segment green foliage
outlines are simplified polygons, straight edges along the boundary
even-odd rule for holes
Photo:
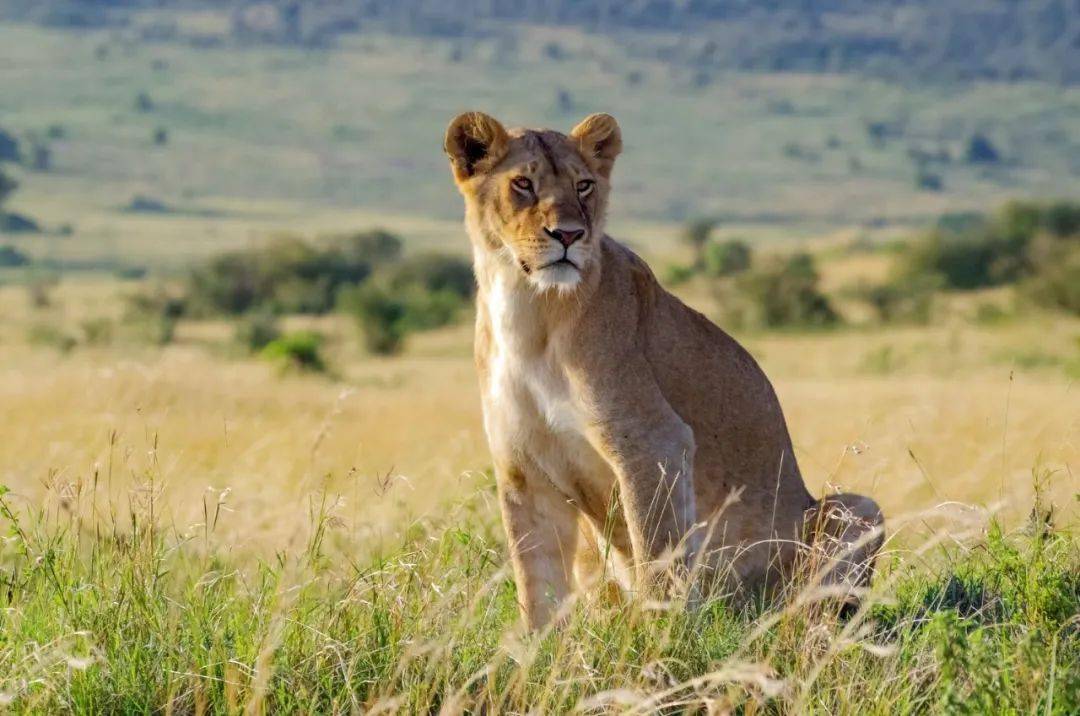
[[[406,318],[408,309],[405,302],[399,295],[392,293],[381,287],[372,285],[341,293],[341,305],[345,311],[353,315],[361,330],[366,348],[372,353],[386,355],[398,352],[401,348],[407,331]]]
[[[1023,533],[1007,534],[992,524],[984,539],[959,549],[910,552],[896,546],[866,610],[845,621],[813,615],[790,600],[738,608],[716,595],[694,612],[603,598],[600,589],[577,602],[558,628],[523,636],[504,540],[486,494],[414,525],[373,553],[319,505],[334,504],[333,496],[313,496],[308,538],[265,561],[248,559],[218,531],[230,516],[211,500],[199,530],[180,534],[160,523],[151,504],[90,505],[90,489],[74,492],[62,511],[22,506],[0,487],[0,524],[9,535],[0,544],[0,572],[6,609],[0,641],[0,691],[12,712],[235,713],[348,712],[358,705],[408,713],[436,713],[451,704],[461,712],[583,712],[698,713],[718,704],[735,713],[878,713],[883,703],[897,713],[1077,713],[1080,707],[1080,641],[1075,622],[1080,606],[1080,549],[1076,538],[1035,519]],[[79,531],[93,516],[101,528]]]
[[[321,353],[323,338],[320,334],[310,331],[299,331],[285,334],[269,342],[260,353],[262,357],[277,364],[287,370],[295,370],[313,372],[322,372],[326,371],[326,365]]]
[[[113,339],[115,331],[115,325],[113,321],[105,317],[87,318],[80,322],[79,327],[82,334],[82,339],[84,344],[90,346],[101,346],[110,344]]]
[[[693,252],[695,270],[701,270],[705,264],[705,249],[711,239],[712,234],[717,224],[716,220],[708,218],[699,218],[688,223],[684,228],[681,236],[682,240]]]
[[[872,309],[877,320],[882,323],[895,323],[899,322],[925,324],[931,320],[935,292],[940,288],[940,277],[933,273],[896,279],[880,284],[861,286],[854,291],[855,297],[867,303]]]
[[[787,257],[772,257],[757,268],[738,275],[733,282],[734,294],[721,302],[732,320],[749,325],[765,327],[824,327],[839,323],[839,317],[828,299],[819,289],[819,279],[811,254],[797,253]]]
[[[32,345],[52,348],[64,354],[69,353],[77,347],[78,339],[53,322],[39,322],[33,324],[28,328],[26,336],[27,342]]]
[[[1062,201],[1048,204],[1028,202],[1011,202],[989,220],[979,221],[974,219],[939,226],[913,245],[902,263],[901,274],[904,278],[929,274],[941,276],[945,288],[970,289],[1009,283],[1037,274],[1056,262],[1045,257],[1052,254],[1059,262],[1063,252],[1067,252],[1080,241],[1077,227],[1080,223],[1080,203]]]
[[[412,332],[436,328],[453,323],[474,293],[475,285],[471,265],[461,258],[436,254],[422,254],[403,261],[392,268],[384,280],[341,292],[339,299],[341,309],[353,316],[361,330],[366,348],[372,353],[387,355],[400,351],[407,335]]]
[[[18,182],[3,171],[3,167],[0,167],[0,208],[1,210],[7,198],[18,188]]]
[[[975,133],[969,138],[965,154],[967,161],[973,163],[993,164],[999,162],[1001,158],[1000,153],[991,140],[983,134]]]
[[[681,285],[693,278],[696,273],[692,266],[686,266],[679,264],[671,264],[666,269],[664,275],[664,283],[670,287]]]
[[[188,301],[185,297],[162,285],[157,285],[148,289],[139,291],[126,297],[125,323],[134,329],[136,333],[150,343],[156,345],[166,345],[172,343],[179,320],[188,311]]]
[[[1052,252],[1045,262],[1040,264],[1038,272],[1024,283],[1024,292],[1037,304],[1066,311],[1075,315],[1080,315],[1080,245],[1072,247],[1062,247]]]
[[[134,104],[136,111],[143,113],[152,112],[155,107],[154,103],[149,94],[145,91],[140,91],[136,96]]]
[[[277,317],[272,313],[265,311],[256,311],[242,317],[236,325],[235,334],[236,341],[250,353],[256,353],[262,350],[269,344],[281,337],[281,331],[279,327]]]
[[[7,161],[17,163],[21,161],[20,141],[11,133],[0,127],[0,162]]]
[[[334,306],[339,289],[364,282],[377,266],[397,259],[401,250],[401,240],[386,232],[376,230],[311,242],[295,237],[281,237],[259,247],[219,255],[193,270],[188,281],[188,292],[198,311],[209,313],[241,314],[258,309],[280,313],[324,313]]]
[[[8,268],[25,266],[30,263],[30,258],[24,253],[13,246],[9,245],[4,245],[0,247],[0,268]]]
[[[916,168],[915,185],[916,189],[923,191],[940,192],[944,190],[944,180],[941,173],[932,171],[923,165]]]
[[[393,268],[389,284],[396,289],[406,289],[412,287],[418,287],[433,293],[447,292],[465,300],[471,298],[475,291],[475,281],[471,263],[461,257],[435,253],[425,253],[409,257]]]
[[[704,266],[706,274],[713,277],[725,277],[740,273],[750,268],[752,257],[752,251],[749,245],[743,241],[736,239],[731,239],[723,242],[710,242],[705,249],[704,258]]]

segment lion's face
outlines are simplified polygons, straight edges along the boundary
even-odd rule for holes
[[[617,124],[609,115],[592,115],[567,135],[548,130],[505,130],[496,120],[479,113],[467,113],[454,120],[448,129],[445,148],[451,160],[454,177],[465,198],[471,219],[477,221],[487,239],[482,249],[497,254],[526,274],[530,282],[539,289],[573,290],[584,274],[599,258],[599,246],[607,204],[611,167],[622,145]]]

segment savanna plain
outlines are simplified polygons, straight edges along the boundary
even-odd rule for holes
[[[603,72],[618,48],[571,39],[570,55],[587,47],[587,70],[573,78],[555,61],[506,95],[493,91],[508,74],[483,52],[429,70],[451,47],[376,36],[328,53],[262,48],[196,50],[114,37],[9,25],[0,29],[5,124],[43,133],[55,123],[52,167],[13,171],[21,184],[4,205],[42,219],[43,234],[0,236],[23,260],[0,270],[0,702],[17,712],[275,713],[279,712],[890,713],[1076,713],[1080,708],[1080,547],[1075,532],[1080,483],[1080,317],[1031,298],[1040,274],[958,288],[935,284],[906,321],[865,299],[867,282],[890,283],[925,226],[950,209],[997,211],[1013,195],[1059,197],[1052,187],[1078,187],[1063,158],[1024,133],[1026,106],[1055,131],[1080,126],[1077,92],[1032,85],[977,85],[951,96],[848,77],[737,74],[708,88],[683,86],[643,59],[634,68],[657,93],[668,93],[676,128],[610,90]],[[471,304],[448,299],[443,284],[420,296],[399,267],[434,250],[461,260],[469,251],[439,144],[442,127],[465,96],[528,116],[531,88],[563,84],[585,111],[626,109],[627,163],[617,167],[610,231],[642,253],[671,290],[735,334],[764,366],[780,395],[807,485],[817,495],[840,489],[873,495],[886,513],[888,536],[874,585],[857,612],[842,619],[814,609],[814,588],[794,586],[784,599],[735,607],[719,597],[692,612],[599,587],[579,594],[558,626],[530,635],[521,628],[483,432],[471,351]],[[231,251],[253,262],[378,226],[402,238],[372,274],[380,289],[319,307],[312,285],[281,281],[265,304],[232,309],[221,296]],[[905,149],[868,145],[860,122],[884,103],[910,117],[919,143],[934,126],[948,142],[957,117],[994,114],[1028,165],[949,169],[945,194],[912,190]],[[712,247],[739,239],[753,247],[753,271],[798,253],[814,263],[809,286],[831,306],[804,321],[756,320],[730,312],[731,292],[754,290]],[[667,156],[715,137],[734,158],[696,158],[680,173]],[[819,162],[780,148],[800,115],[798,141],[846,149]],[[546,99],[537,120],[567,130],[571,111]],[[697,232],[683,223],[689,214],[728,216]],[[401,285],[400,323],[378,319]],[[712,173],[724,162],[741,167],[746,183]],[[696,110],[714,107],[707,131],[692,128]],[[293,101],[285,87],[303,87],[320,101]],[[686,206],[686,190],[717,197]],[[159,125],[169,131],[158,147],[149,139]],[[783,195],[762,197],[780,176]],[[274,76],[274,88],[243,81]],[[389,163],[389,175],[364,162]]]

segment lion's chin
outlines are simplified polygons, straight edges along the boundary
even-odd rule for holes
[[[556,290],[560,292],[569,292],[578,286],[582,278],[580,270],[575,266],[569,263],[557,263],[533,272],[530,277],[534,286],[541,290]]]

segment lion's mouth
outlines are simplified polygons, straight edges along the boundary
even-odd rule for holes
[[[580,270],[580,267],[564,255],[563,257],[555,261],[549,263],[542,266],[541,269],[545,269],[558,266],[566,265],[571,267],[576,270]]]

